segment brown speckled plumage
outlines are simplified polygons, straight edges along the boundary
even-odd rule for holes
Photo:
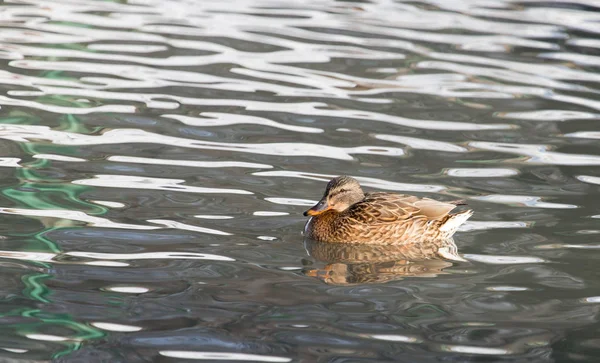
[[[325,242],[376,244],[394,244],[417,243],[423,241],[450,238],[461,224],[469,218],[473,212],[469,210],[454,214],[448,213],[455,208],[457,203],[442,202],[431,199],[393,193],[363,193],[358,182],[349,176],[336,177],[328,183],[324,196],[319,203],[304,213],[311,216],[305,227],[305,235],[309,238]]]

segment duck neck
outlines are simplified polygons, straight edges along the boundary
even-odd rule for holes
[[[329,210],[318,215],[311,217],[308,221],[305,227],[305,235],[313,239],[322,240],[322,236],[334,234],[336,230],[335,222],[340,213],[334,210]]]

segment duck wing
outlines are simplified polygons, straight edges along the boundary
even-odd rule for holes
[[[392,193],[368,193],[363,200],[351,206],[346,212],[346,217],[350,218],[356,222],[368,224],[379,224],[392,223],[405,220],[412,218],[440,219],[446,216],[457,205],[450,203],[437,201],[429,198],[419,198],[415,196]]]

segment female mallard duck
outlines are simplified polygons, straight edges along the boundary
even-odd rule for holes
[[[314,206],[305,212],[304,216],[311,216],[305,227],[305,235],[309,238],[323,242],[389,244],[407,244],[440,239],[450,238],[456,231],[474,212],[469,210],[454,214],[448,214],[459,203],[453,202],[442,202],[431,199],[393,193],[370,193],[364,194],[357,180],[348,176],[341,176],[333,179],[328,183],[323,198]]]

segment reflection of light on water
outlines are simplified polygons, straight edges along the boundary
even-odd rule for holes
[[[600,177],[590,176],[584,175],[583,175],[576,176],[577,179],[583,182],[589,183],[592,184],[600,185]]]
[[[273,166],[265,164],[231,161],[204,161],[184,160],[162,159],[138,157],[116,155],[108,157],[107,160],[117,162],[143,164],[179,166],[206,168],[225,168],[227,167],[244,168],[269,169],[274,167]]]
[[[118,92],[78,87],[57,87],[47,86],[39,87],[40,91],[26,91],[8,92],[13,96],[37,96],[45,94],[76,96],[96,99],[101,98],[125,101],[132,101],[143,102],[149,107],[172,109],[179,104],[201,106],[218,106],[243,107],[247,110],[277,112],[289,112],[324,117],[340,117],[350,119],[375,121],[421,129],[440,130],[498,130],[515,128],[506,124],[483,124],[437,120],[411,119],[395,115],[352,109],[326,109],[327,104],[321,102],[289,103],[281,103],[231,99],[202,99],[163,94],[142,94]],[[74,114],[84,114],[92,112],[110,112],[112,108],[103,106],[82,108],[50,106],[33,101],[0,97],[0,104],[7,103],[17,104],[25,107],[40,108],[50,112],[70,113],[69,109],[75,109]],[[54,70],[64,69],[66,63],[70,63],[69,71],[81,63],[86,69],[81,71],[94,73],[99,72],[86,63],[66,62],[46,62],[29,60],[27,61],[14,61],[11,65],[26,68],[33,66],[38,69],[49,67]],[[281,94],[288,93],[297,96],[307,96],[307,91],[267,83],[240,85],[240,79],[236,79],[236,91],[243,87],[247,91],[270,88]],[[384,93],[389,90],[425,93],[433,93],[433,89],[405,88],[398,88],[399,83],[364,91],[353,91],[347,92],[354,97],[358,95],[371,95],[379,93]],[[451,90],[441,96],[460,96],[508,98],[513,96],[500,93],[484,92],[466,94]],[[131,112],[135,110],[125,105],[112,105],[113,109]],[[448,89],[434,85],[436,92],[441,93]],[[111,72],[118,72],[116,68],[125,68],[116,64],[111,66]],[[167,99],[171,102],[156,102],[152,98]],[[437,62],[420,62],[421,67],[432,64]],[[318,90],[316,95],[313,91],[312,96],[323,96],[322,90]],[[336,78],[349,77],[336,72]],[[472,87],[485,87],[481,84],[471,83]],[[200,65],[200,61],[196,58],[194,65]],[[339,93],[339,88],[333,88],[334,92]],[[315,77],[309,71],[305,75]],[[129,73],[127,69],[120,74]],[[298,62],[297,58],[292,61]]]
[[[8,214],[28,216],[57,218],[85,222],[92,226],[108,228],[133,229],[138,230],[151,230],[158,229],[161,227],[139,225],[118,223],[110,221],[109,219],[91,216],[81,211],[63,210],[40,210],[30,209],[8,208],[0,208],[0,214]]]
[[[450,176],[457,177],[477,178],[496,177],[505,177],[517,175],[520,173],[517,169],[505,168],[450,168],[445,170],[445,173]]]
[[[133,332],[142,330],[142,327],[121,324],[101,322],[93,322],[89,324],[97,328],[108,331],[125,332]]]
[[[163,45],[153,45],[117,44],[88,44],[87,49],[94,50],[112,52],[142,53],[149,53],[163,51],[169,49]]]
[[[400,143],[405,145],[413,149],[431,150],[462,153],[467,151],[467,149],[460,146],[445,142],[423,139],[412,137],[393,135],[381,134],[372,135],[377,139]]]
[[[397,191],[424,192],[440,192],[446,189],[446,187],[439,185],[417,184],[393,182],[376,178],[353,176],[359,181],[362,186],[372,187],[378,189]],[[252,175],[263,176],[288,177],[322,181],[326,182],[339,175],[311,173],[308,173],[296,171],[281,170],[279,171],[264,171],[252,173],[254,174]],[[316,203],[311,201],[312,204]]]
[[[594,296],[592,297],[588,297],[580,299],[581,302],[586,303],[600,303],[600,296]]]
[[[69,107],[50,105],[32,101],[7,97],[5,96],[0,96],[0,105],[5,105],[18,106],[24,108],[30,108],[43,110],[45,111],[63,114],[74,114],[79,115],[100,112],[131,113],[135,113],[135,107],[128,105],[103,105],[95,107],[88,107],[84,108],[78,107]],[[19,95],[24,95],[23,93],[19,93]]]
[[[459,231],[466,232],[466,231],[487,230],[502,228],[527,228],[532,226],[532,222],[517,221],[468,221],[459,227]]]
[[[600,230],[579,230],[574,233],[579,234],[586,235],[593,234],[600,234]]]
[[[51,253],[35,252],[7,251],[0,251],[0,258],[4,258],[66,264],[84,264],[100,266],[115,266],[119,267],[128,265],[123,263],[115,263],[111,260],[136,260],[159,259],[178,259],[226,261],[234,261],[236,260],[222,255],[181,252],[154,252],[142,253],[120,254],[85,252],[73,251],[60,254]],[[98,261],[74,261],[70,260],[66,261],[58,260],[58,258],[62,256],[81,257],[86,258],[95,259]]]
[[[150,289],[148,288],[137,286],[110,286],[112,287],[108,287],[104,288],[104,290],[122,293],[141,294],[150,291]]]
[[[103,187],[120,188],[162,190],[193,193],[213,193],[236,194],[254,194],[245,190],[236,189],[214,188],[210,188],[181,185],[186,180],[178,179],[155,178],[147,177],[142,177],[122,175],[96,175],[92,179],[81,179],[72,181],[72,184]]]
[[[50,262],[58,255],[53,253],[36,252],[6,251],[0,251],[0,258],[5,258],[21,260],[27,260],[43,262]]]
[[[211,126],[222,126],[238,124],[248,124],[269,126],[286,130],[305,133],[324,133],[323,129],[308,127],[283,124],[265,118],[247,115],[229,114],[210,112],[205,112],[200,114],[204,118],[193,117],[182,115],[170,114],[172,115],[161,115],[164,117],[175,119],[187,125],[194,126],[200,126],[204,127]]]
[[[179,222],[168,220],[152,219],[147,222],[163,225],[168,228],[191,231],[217,235],[231,235],[231,233],[209,228],[190,225]]]
[[[233,216],[219,215],[194,215],[195,218],[204,219],[222,220],[227,219],[231,219],[235,218]]]
[[[2,157],[4,158],[0,158],[0,167],[14,167],[19,168],[22,166],[18,164],[21,160],[20,158]]]
[[[161,135],[138,129],[115,129],[107,131],[100,135],[89,135],[53,130],[46,126],[26,125],[2,125],[0,129],[0,138],[21,142],[27,142],[32,139],[48,140],[55,144],[64,145],[102,145],[136,143],[171,145],[183,148],[187,148],[211,150],[219,150],[267,155],[290,156],[300,156],[323,157],[340,160],[354,160],[351,154],[368,154],[394,156],[403,155],[403,150],[399,148],[380,146],[359,146],[345,148],[319,144],[294,142],[280,143],[229,143],[208,141]]]
[[[522,119],[536,121],[565,121],[573,119],[577,120],[590,119],[596,119],[600,117],[600,115],[595,113],[585,112],[570,110],[537,110],[533,111],[511,112],[497,113],[495,117],[513,119]]]
[[[524,287],[510,286],[490,286],[492,287],[487,287],[486,290],[493,291],[504,291],[508,292],[513,291],[526,291],[530,289]]]
[[[164,350],[159,352],[160,355],[168,357],[186,359],[211,360],[226,360],[249,361],[280,363],[290,362],[292,359],[284,357],[270,356],[252,354],[238,353],[214,352],[186,351]]]
[[[598,244],[585,244],[587,245],[579,244],[566,244],[557,243],[553,244],[549,244],[539,245],[534,248],[539,249],[560,249],[564,248],[577,249],[588,249],[592,250],[596,249],[600,249],[600,245]]]
[[[581,132],[576,132],[563,135],[566,137],[581,138],[597,139],[600,139],[600,132],[592,131],[579,131]]]
[[[473,346],[459,345],[445,345],[440,345],[440,350],[445,351],[451,352],[472,354],[493,355],[498,355],[511,354],[510,350],[502,348],[493,348]]]
[[[254,214],[252,215],[259,216],[280,216],[289,215],[289,213],[285,212],[267,211],[256,211],[252,213]]]
[[[97,261],[90,261],[82,262],[82,264],[93,266],[116,267],[126,267],[130,265],[130,264],[124,262],[110,261],[105,261],[99,260]]]
[[[34,340],[47,341],[53,342],[70,341],[75,340],[77,339],[65,337],[53,335],[43,334],[26,334],[25,336],[30,339]]]
[[[492,195],[472,197],[472,199],[495,203],[508,204],[523,206],[533,207],[538,208],[561,209],[567,209],[578,208],[578,205],[556,203],[544,202],[541,201],[541,197],[532,196],[512,195],[494,194],[496,195]]]
[[[575,154],[570,154],[550,151],[550,147],[546,145],[532,144],[501,143],[477,141],[471,141],[468,145],[475,149],[507,153],[527,156],[526,162],[536,164],[563,165],[600,165],[600,156],[595,155]]]
[[[365,177],[355,177],[363,186],[367,186],[372,187],[378,189],[398,191],[440,192],[446,189],[444,186],[438,185],[415,184],[392,182],[380,179]]]
[[[593,66],[597,67],[600,66],[600,57],[597,57],[589,55],[582,54],[568,53],[559,53],[556,52],[552,53],[542,53],[537,56],[550,59],[556,59],[560,60],[569,61],[581,65]]]
[[[12,348],[2,347],[1,347],[0,348],[0,349],[13,353],[25,353],[29,351],[25,349]]]
[[[294,284],[300,274],[285,272],[321,266],[294,254],[265,240],[296,228],[290,205],[310,206],[314,201],[293,198],[319,198],[332,173],[350,172],[374,178],[360,178],[364,186],[378,190],[470,196],[492,193],[523,194],[525,199],[499,202],[554,209],[510,208],[483,202],[478,221],[467,222],[461,230],[480,230],[469,236],[478,240],[522,233],[516,240],[503,240],[503,252],[518,254],[523,241],[547,240],[556,222],[577,225],[551,248],[578,249],[541,251],[555,262],[576,263],[600,247],[590,234],[600,230],[588,216],[599,212],[585,203],[599,182],[593,171],[532,165],[600,165],[597,148],[598,72],[585,66],[599,65],[598,17],[589,0],[559,2],[521,1],[459,1],[291,2],[253,1],[225,2],[103,1],[14,1],[5,7],[0,43],[3,118],[0,133],[6,147],[0,161],[12,209],[5,209],[5,249],[46,251],[50,245],[72,252],[64,254],[0,251],[7,283],[15,281],[17,300],[6,297],[6,305],[33,297],[35,321],[3,319],[17,325],[17,334],[38,333],[22,347],[7,326],[4,354],[30,352],[23,360],[118,357],[112,346],[142,343],[139,358],[158,353],[171,360],[238,361],[343,360],[484,360],[543,360],[554,355],[553,346],[570,328],[594,321],[599,299],[585,279],[565,279],[547,265],[513,265],[541,262],[530,256],[471,256],[475,267],[446,269],[451,275],[428,281],[381,284],[380,276],[414,275],[417,264],[353,264],[346,272],[357,284],[376,283],[375,289],[325,289]],[[189,326],[187,309],[212,308],[216,303],[222,317],[239,322],[233,335],[221,334],[216,324]],[[176,253],[188,251],[226,254],[228,246],[249,257],[254,265],[278,268],[271,282],[266,270],[210,261],[210,256]],[[185,280],[194,287],[186,295],[165,293],[158,300],[142,283],[150,278]],[[525,269],[550,290],[523,294],[507,274]],[[251,236],[191,238],[202,233],[226,235],[230,225],[242,224],[248,216],[264,228]],[[141,307],[138,323],[117,320],[119,303],[126,309]],[[98,198],[85,214],[55,211]],[[196,343],[213,328],[221,346],[210,348]],[[290,294],[271,295],[279,276],[291,283]],[[587,287],[589,297],[574,301],[562,289]],[[400,308],[409,312],[385,320],[364,316],[365,308],[384,318]],[[536,237],[528,230],[496,230],[531,227],[529,219],[544,226]],[[300,340],[318,342],[309,352],[296,349]],[[131,338],[115,332],[146,330],[150,333]],[[422,264],[432,277],[445,265]],[[485,254],[486,244],[472,243],[471,252]],[[204,290],[197,279],[215,280],[214,288]],[[254,246],[278,248],[259,257]],[[255,196],[206,195],[201,193],[250,194]],[[67,188],[74,178],[86,187]],[[514,309],[492,311],[506,302]],[[197,206],[195,220],[183,220]],[[562,212],[579,206],[584,214]],[[26,307],[11,310],[25,318]],[[573,182],[573,172],[589,174]],[[243,193],[228,192],[220,187],[239,188]],[[586,359],[584,350],[568,356]],[[29,213],[25,208],[57,210]],[[485,268],[480,262],[507,264]],[[104,214],[107,208],[132,208]],[[249,314],[252,304],[265,307]],[[197,301],[201,289],[209,299]],[[573,346],[586,348],[575,336]],[[169,346],[173,330],[179,338]],[[156,230],[149,233],[134,233],[136,229]],[[57,346],[77,351],[57,352]],[[216,187],[214,192],[193,187]],[[91,254],[86,251],[120,253]]]
[[[376,334],[372,335],[364,335],[364,336],[379,340],[408,343],[419,343],[423,342],[423,340],[416,337],[394,334]]]
[[[524,256],[499,256],[489,255],[469,254],[465,254],[462,256],[469,260],[485,263],[492,264],[518,264],[539,263],[543,263],[548,262],[541,258],[536,257]]]
[[[312,206],[318,201],[312,200],[301,199],[293,198],[281,198],[272,197],[268,198],[265,198],[265,200],[276,204],[286,205],[307,206]]]
[[[132,260],[155,259],[181,259],[227,261],[235,261],[234,259],[220,255],[182,252],[152,252],[142,253],[120,254],[85,252],[68,252],[63,254],[66,255],[76,257],[83,257],[95,259],[116,260]]]
[[[106,201],[93,200],[89,201],[91,202],[108,207],[113,208],[122,208],[126,206],[124,203],[117,202],[111,201]]]
[[[32,156],[34,157],[32,158],[41,159],[52,160],[70,162],[83,162],[88,161],[85,159],[68,156],[52,154],[37,154]]]

